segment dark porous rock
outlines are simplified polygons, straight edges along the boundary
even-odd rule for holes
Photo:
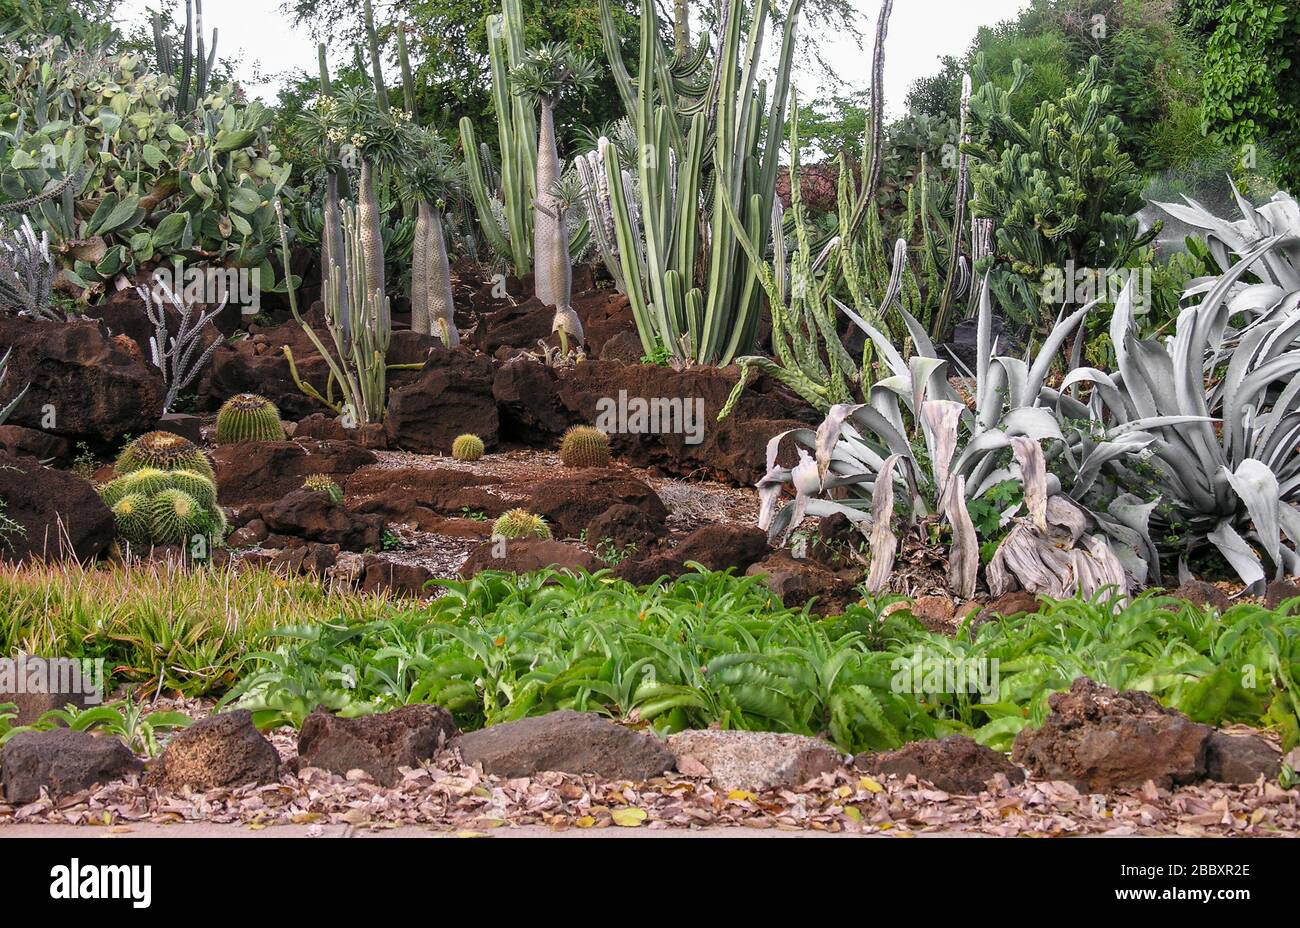
[[[608,543],[621,550],[632,548],[637,552],[644,552],[666,533],[666,527],[662,521],[656,521],[642,509],[630,504],[621,503],[611,506],[587,524],[586,537],[590,544]]]
[[[271,558],[268,567],[292,575],[309,575],[324,576],[337,561],[341,545],[309,542],[295,547],[280,550]]]
[[[629,364],[639,364],[646,353],[644,346],[636,332],[623,331],[616,334],[605,341],[597,356],[602,361],[614,361]]]
[[[178,435],[196,444],[203,444],[202,428],[204,419],[196,415],[183,413],[166,413],[154,425],[153,430],[167,432]]]
[[[224,343],[216,349],[208,366],[200,376],[197,391],[205,409],[217,409],[227,398],[242,393],[254,393],[266,397],[275,403],[284,418],[297,419],[322,410],[321,403],[304,393],[293,380],[282,348],[290,347],[300,378],[324,393],[329,373],[328,366],[298,322],[291,320],[275,326],[249,325],[249,337]],[[330,344],[330,337],[322,327],[318,332],[325,344]]]
[[[1209,606],[1221,612],[1231,607],[1231,599],[1221,590],[1212,584],[1198,580],[1190,579],[1182,583],[1175,589],[1168,592],[1169,596],[1183,600],[1193,605],[1202,607]]]
[[[449,712],[441,707],[421,704],[405,706],[391,711],[355,718],[342,718],[318,709],[305,719],[298,737],[298,766],[319,768],[345,776],[353,769],[363,770],[379,783],[390,787],[400,778],[400,768],[416,768],[442,750],[459,732]]]
[[[380,516],[355,513],[318,491],[303,488],[292,491],[261,511],[263,520],[271,532],[326,544],[335,544],[346,550],[360,551],[379,548],[386,524]]]
[[[1285,602],[1300,596],[1300,583],[1289,580],[1279,580],[1268,583],[1264,596],[1264,606],[1269,609],[1276,609]]]
[[[1205,776],[1208,745],[1213,730],[1161,705],[1149,694],[1133,691],[1118,692],[1082,676],[1074,681],[1069,691],[1050,695],[1048,702],[1051,711],[1040,729],[1023,729],[1015,739],[1012,758],[1040,779],[1068,781],[1080,790],[1096,793],[1127,787],[1140,787],[1149,779],[1161,788],[1190,783]]]
[[[393,521],[405,521],[408,514],[419,507],[442,515],[461,516],[468,512],[479,512],[491,518],[527,501],[526,490],[503,486],[500,477],[478,474],[465,470],[436,467],[432,468],[413,468],[369,469],[358,472],[348,479],[344,488],[349,504],[361,511],[381,513]]]
[[[595,714],[564,710],[532,718],[496,725],[463,735],[458,742],[462,757],[467,764],[481,764],[485,773],[508,778],[530,777],[546,770],[575,774],[593,774],[606,779],[640,781],[661,775],[675,765],[675,756],[660,739],[613,723]]]
[[[591,520],[615,505],[624,504],[638,508],[656,523],[663,523],[667,516],[667,508],[652,488],[641,480],[609,468],[583,468],[572,472],[558,471],[554,477],[536,485],[526,508],[532,513],[544,517],[557,534],[576,537],[590,524]]]
[[[98,737],[85,732],[57,728],[45,731],[20,732],[6,742],[0,755],[0,766],[6,801],[15,806],[37,801],[43,786],[53,798],[66,795],[138,774],[144,766],[117,737],[111,736]]]
[[[70,557],[86,562],[107,552],[116,536],[112,512],[101,500],[91,484],[74,473],[47,468],[34,458],[0,453],[0,498],[4,503],[4,516],[21,527],[6,533],[0,543],[0,560],[23,562],[29,559],[50,559]]]
[[[259,518],[254,518],[230,534],[226,539],[226,546],[234,548],[246,547],[259,544],[269,537],[269,530],[264,522]]]
[[[500,304],[500,308],[483,316],[479,326],[473,336],[473,345],[486,354],[494,354],[502,347],[531,350],[537,348],[537,343],[550,337],[555,312],[553,307],[548,307],[534,295],[519,304]]]
[[[279,757],[274,747],[253,725],[251,712],[247,710],[230,710],[202,719],[173,737],[158,760],[151,765],[146,777],[147,783],[167,791],[178,791],[185,788],[201,791],[247,784],[264,784],[277,781],[279,773]]]
[[[668,737],[668,746],[675,756],[679,772],[709,777],[716,787],[726,790],[763,790],[798,787],[824,774],[833,772],[843,765],[843,758],[835,747],[820,739],[789,733],[707,729],[682,731]]]
[[[1261,735],[1253,733],[1239,734],[1216,730],[1209,738],[1206,757],[1206,778],[1219,782],[1245,784],[1255,783],[1261,775],[1270,781],[1276,779],[1281,771],[1282,753]]]
[[[992,600],[981,608],[976,620],[981,623],[999,616],[1009,618],[1019,615],[1037,613],[1042,609],[1042,605],[1037,595],[1023,590],[1014,590],[1006,593]]]
[[[505,362],[498,367],[493,381],[492,392],[497,404],[500,418],[501,438],[528,444],[551,443],[573,423],[571,414],[560,401],[558,376],[555,369],[531,359],[524,358]]]
[[[116,442],[125,434],[141,435],[150,429],[161,414],[164,390],[160,372],[150,364],[135,342],[124,336],[112,336],[101,322],[87,319],[70,322],[50,322],[0,315],[0,346],[12,351],[8,374],[0,389],[0,408],[6,405],[27,386],[28,390],[8,420],[8,424],[46,431],[73,441],[84,440],[94,443]]]
[[[230,506],[240,506],[272,502],[301,487],[307,476],[323,473],[342,487],[354,471],[376,461],[375,453],[348,442],[308,440],[249,442],[217,446],[212,452],[222,504]]]
[[[747,568],[746,575],[762,575],[768,587],[786,607],[799,608],[811,602],[813,611],[819,614],[838,614],[850,603],[856,599],[856,580],[833,571],[809,559],[796,559],[786,550],[779,550]]]
[[[425,585],[434,576],[427,567],[417,564],[399,562],[379,555],[366,555],[361,580],[361,591],[366,592],[388,592],[417,597],[430,595]]]
[[[854,563],[853,552],[865,549],[867,538],[843,513],[834,513],[820,519],[814,543],[810,545],[809,556],[824,566],[837,569]]]
[[[16,658],[0,658],[0,703],[14,703],[17,716],[11,721],[14,726],[29,725],[37,721],[45,712],[61,709],[71,705],[80,710],[100,703],[104,694],[96,691],[97,682],[82,675],[82,664],[77,660],[66,658],[44,658],[24,654]]]
[[[1025,780],[1025,771],[1007,759],[1005,755],[962,735],[951,735],[942,739],[911,742],[894,751],[861,754],[853,759],[856,767],[881,776],[895,775],[901,779],[910,774],[947,792],[961,794],[978,794],[999,774],[1003,774],[1011,785],[1018,785]]]
[[[692,570],[687,563],[696,562],[708,570],[720,571],[732,568],[741,574],[768,552],[766,532],[751,525],[727,524],[715,524],[701,527],[683,538],[672,550],[641,560],[624,560],[615,569],[615,574],[633,584],[644,585],[663,577],[677,578]]]
[[[600,566],[595,556],[575,545],[549,539],[492,539],[474,548],[460,569],[460,576],[469,578],[484,570],[524,573],[550,568],[592,572]]]
[[[321,440],[348,441],[350,436],[348,430],[344,428],[341,420],[334,415],[317,412],[303,418],[296,423],[292,436],[295,440],[307,438]]]
[[[65,460],[71,455],[71,445],[68,440],[44,431],[15,425],[0,425],[0,452],[31,457],[41,461]]]
[[[467,349],[439,350],[433,353],[414,381],[390,391],[384,423],[389,447],[424,454],[449,453],[454,439],[464,432],[479,435],[489,449],[497,444],[499,428],[498,412],[492,392],[494,369],[492,360]]]

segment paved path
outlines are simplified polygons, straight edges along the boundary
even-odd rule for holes
[[[300,825],[278,825],[254,830],[245,825],[227,824],[187,823],[170,825],[136,824],[113,827],[34,824],[16,824],[0,826],[0,839],[29,837],[180,838],[220,837],[225,838],[435,838],[458,837],[529,838],[543,837],[556,838],[860,838],[868,837],[887,838],[888,834],[868,835],[834,834],[818,831],[768,829],[736,827],[712,827],[697,829],[656,829],[611,827],[600,829],[571,828],[559,831],[539,826],[505,827],[479,831],[444,831],[418,826],[406,826],[388,829],[359,829],[347,824],[314,826]],[[941,833],[926,833],[920,837],[959,836]]]

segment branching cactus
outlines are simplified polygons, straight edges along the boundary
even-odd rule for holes
[[[557,189],[561,179],[561,165],[555,133],[554,110],[566,88],[585,88],[595,79],[595,69],[592,60],[574,51],[567,43],[547,44],[530,52],[510,76],[514,92],[534,102],[539,110],[533,225],[533,245],[535,292],[541,303],[557,308],[553,330],[559,333],[563,352],[567,354],[567,340],[572,337],[580,347],[583,339],[581,324],[569,305],[572,285],[566,204]]]
[[[58,320],[63,316],[51,305],[51,294],[54,275],[54,263],[49,250],[49,232],[44,230],[37,236],[28,217],[24,216],[20,226],[11,235],[0,238],[0,313],[14,313],[39,319]]]
[[[180,392],[191,384],[224,340],[224,335],[218,334],[208,346],[203,347],[203,331],[224,308],[227,301],[225,297],[209,312],[196,311],[159,280],[153,286],[178,314],[179,320],[175,337],[169,334],[166,306],[148,287],[138,287],[137,291],[144,303],[146,314],[155,331],[149,342],[152,362],[161,372],[167,389],[163,406],[163,413],[170,412]]]

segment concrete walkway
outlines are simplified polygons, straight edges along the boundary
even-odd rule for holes
[[[542,826],[504,827],[478,831],[443,831],[420,826],[407,826],[383,829],[361,829],[345,824],[312,826],[304,825],[280,825],[254,829],[246,825],[197,823],[171,824],[135,824],[110,827],[37,824],[16,824],[0,826],[0,839],[32,837],[49,838],[63,837],[144,838],[421,838],[632,838],[889,838],[889,833],[864,835],[815,831],[728,827],[654,829],[610,827],[599,829],[572,828],[558,831]],[[980,837],[976,835],[944,833],[925,833],[917,837]]]

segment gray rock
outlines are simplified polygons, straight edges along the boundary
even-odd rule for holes
[[[682,773],[703,775],[705,769],[715,785],[723,789],[762,790],[798,786],[843,766],[844,758],[834,746],[822,740],[795,734],[768,732],[705,730],[688,730],[669,736],[668,747],[676,757],[678,769]]]
[[[275,782],[279,773],[279,757],[274,747],[253,725],[249,710],[232,710],[208,717],[175,735],[147,773],[147,783],[165,790],[177,791],[185,787],[198,790]]]
[[[410,705],[387,712],[355,718],[341,718],[319,709],[306,718],[300,732],[298,742],[299,767],[311,766],[343,775],[354,769],[364,770],[380,783],[390,786],[398,780],[400,767],[416,767],[439,752],[459,732],[449,712],[441,707],[429,705]]]
[[[675,759],[671,751],[657,738],[613,723],[595,714],[564,710],[537,717],[496,725],[463,735],[458,742],[461,754],[467,764],[481,764],[486,773],[510,778],[531,776],[543,771],[558,771],[576,774],[593,774],[607,779],[640,781],[659,775],[674,766]]]
[[[16,706],[17,715],[13,722],[15,726],[29,725],[37,721],[43,713],[71,705],[79,709],[98,704],[102,695],[96,692],[93,683],[81,673],[82,666],[79,661],[66,658],[49,659],[24,655],[17,659],[11,658],[0,659],[0,703],[10,702]]]
[[[39,798],[41,788],[45,787],[51,796],[65,795],[139,773],[144,766],[117,737],[97,737],[87,733],[60,728],[46,731],[20,732],[11,738],[0,753],[0,765],[5,796],[10,804],[25,804]]]
[[[1217,782],[1246,784],[1256,782],[1260,774],[1269,780],[1276,779],[1281,770],[1282,756],[1280,751],[1258,734],[1233,734],[1217,730],[1208,739],[1206,755],[1206,777]]]

